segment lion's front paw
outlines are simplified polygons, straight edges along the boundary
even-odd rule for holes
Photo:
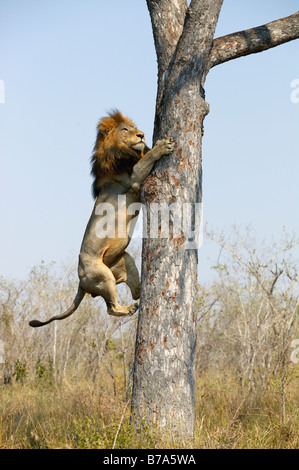
[[[173,152],[173,151],[175,147],[175,142],[170,138],[165,138],[167,139],[158,140],[155,145],[153,151],[154,149],[157,153],[157,158],[159,158],[163,156],[163,155],[167,155]]]

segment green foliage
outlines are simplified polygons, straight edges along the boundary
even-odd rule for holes
[[[36,377],[37,379],[39,384],[44,383],[46,383],[50,385],[53,384],[54,377],[53,376],[53,371],[52,364],[47,364],[45,363],[39,358],[36,364]]]
[[[25,360],[21,360],[17,359],[14,364],[14,371],[13,375],[17,383],[18,382],[19,382],[23,383],[27,375],[27,364]]]
[[[38,361],[36,365],[36,374],[39,379],[43,378],[45,375],[47,371],[47,369],[43,364],[39,358]]]

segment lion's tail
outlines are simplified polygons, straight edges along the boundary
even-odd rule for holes
[[[75,311],[79,306],[85,295],[85,291],[79,285],[77,293],[75,298],[72,304],[67,311],[59,315],[51,317],[50,319],[44,322],[42,322],[38,320],[33,320],[28,323],[32,327],[40,327],[50,323],[55,320],[61,320],[66,318],[73,314]]]

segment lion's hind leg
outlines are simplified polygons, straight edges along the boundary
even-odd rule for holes
[[[107,312],[109,315],[122,317],[123,316],[129,316],[134,314],[138,308],[138,304],[134,304],[127,306],[122,306],[118,303],[115,278],[111,270],[101,261],[99,261],[94,268],[93,272],[86,275],[81,279],[81,283],[90,294],[94,296],[102,296],[106,302],[107,308]]]
[[[127,284],[131,291],[132,296],[134,300],[138,300],[140,297],[140,279],[138,270],[136,266],[133,258],[126,251],[122,256],[110,266],[110,268],[115,278],[117,284],[124,282]]]

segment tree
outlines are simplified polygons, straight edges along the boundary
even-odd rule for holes
[[[281,407],[283,422],[286,417],[286,387],[294,378],[293,364],[291,358],[292,339],[298,336],[299,300],[299,289],[298,264],[293,257],[293,249],[299,245],[299,239],[285,233],[279,242],[267,247],[264,242],[257,241],[250,228],[242,232],[234,227],[229,237],[209,231],[206,235],[220,246],[219,256],[215,268],[219,278],[207,289],[200,286],[201,312],[201,343],[199,349],[197,368],[205,369],[209,367],[215,370],[220,369],[236,373],[240,384],[244,392],[254,397],[256,390],[261,395],[274,383],[281,396]]]
[[[167,205],[178,203],[183,207],[191,207],[192,230],[197,223],[195,205],[201,202],[202,187],[201,180],[201,143],[203,132],[203,121],[209,110],[203,88],[208,73],[211,68],[222,63],[245,55],[260,52],[299,37],[299,13],[255,28],[213,39],[223,0],[191,0],[189,7],[186,0],[146,0],[151,19],[158,64],[158,84],[153,142],[167,135],[176,141],[176,148],[173,154],[160,160],[144,184],[142,191],[142,201],[146,209],[146,230],[150,234],[150,217],[152,204]],[[143,239],[142,266],[142,286],[139,318],[137,331],[132,399],[133,418],[139,422],[145,418],[147,423],[169,428],[185,435],[192,436],[194,424],[194,357],[196,342],[196,323],[195,316],[197,265],[197,248],[188,247],[186,234],[182,230],[177,237],[173,232],[178,228],[171,217],[168,237],[164,237],[160,219],[157,238],[147,237]]]

